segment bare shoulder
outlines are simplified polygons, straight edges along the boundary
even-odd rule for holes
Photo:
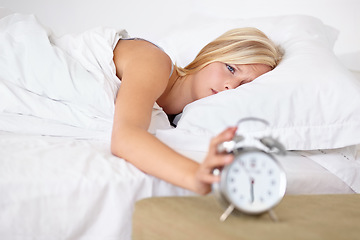
[[[129,106],[133,106],[127,113],[127,115],[130,111],[135,112],[134,109],[138,109],[141,113],[137,112],[137,116],[141,116],[145,112],[150,116],[153,105],[159,98],[165,94],[170,82],[169,78],[171,73],[172,64],[171,60],[167,54],[155,45],[144,40],[120,40],[114,51],[114,61],[116,68],[116,74],[121,80],[121,86],[119,89],[116,100],[116,105],[125,109]],[[136,100],[134,100],[134,96],[136,96]]]
[[[171,67],[172,63],[168,55],[161,49],[152,43],[145,40],[120,40],[116,46],[114,50],[114,61],[116,68],[116,73],[119,78],[123,80],[124,73],[130,71],[135,70],[139,71],[140,69],[145,73],[150,74],[156,71],[159,77],[162,75],[169,77],[171,71]]]

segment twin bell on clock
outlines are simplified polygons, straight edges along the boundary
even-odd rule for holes
[[[216,197],[226,209],[219,219],[223,221],[234,211],[250,215],[259,215],[267,212],[273,220],[277,221],[277,217],[272,210],[283,198],[286,190],[286,176],[284,171],[279,162],[274,155],[285,155],[285,150],[282,144],[278,141],[270,136],[265,136],[257,138],[247,138],[242,135],[236,134],[234,138],[230,141],[224,142],[218,146],[218,152],[223,153],[233,154],[234,158],[233,162],[222,169],[214,169],[213,174],[220,175],[220,181],[212,185],[213,192]],[[241,119],[238,123],[238,133],[240,128],[240,124],[244,124],[244,122],[257,122],[267,127],[268,123],[264,120],[253,117]]]

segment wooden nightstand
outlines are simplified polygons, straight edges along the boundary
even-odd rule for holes
[[[236,216],[231,215],[225,222],[220,222],[219,218],[223,211],[222,207],[216,201],[213,196],[197,197],[168,197],[144,199],[136,203],[133,218],[133,240],[148,239],[154,240],[161,239],[167,240],[180,239],[201,240],[244,239],[248,240],[283,239],[289,240],[302,239],[351,240],[360,239],[360,195],[355,194],[347,195],[287,195],[278,206],[274,209],[280,222],[273,222],[267,214],[258,217],[254,217],[242,215]]]

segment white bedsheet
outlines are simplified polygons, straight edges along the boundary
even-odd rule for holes
[[[83,139],[75,139],[71,137],[54,137],[34,135],[24,135],[4,132],[0,131],[0,235],[1,239],[76,239],[130,239],[132,212],[135,202],[143,198],[157,196],[177,196],[192,195],[192,193],[145,174],[124,160],[111,155],[109,147],[109,142]],[[353,193],[350,187],[338,177],[300,152],[292,152],[285,158],[280,159],[287,175],[287,194]],[[198,161],[202,160],[204,152],[177,150]],[[343,168],[344,173],[349,166],[345,164]]]
[[[360,145],[355,146],[351,146],[339,149],[320,150],[312,151],[305,151],[301,153],[320,165],[325,169],[337,176],[352,189],[355,193],[360,193]]]
[[[64,137],[53,137],[22,135],[0,132],[0,239],[126,239],[130,239],[131,229],[131,216],[134,203],[140,199],[153,196],[182,195],[189,195],[189,192],[147,175],[120,158],[111,155],[108,143],[99,141],[80,140]]]

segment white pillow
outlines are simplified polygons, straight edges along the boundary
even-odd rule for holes
[[[337,60],[332,50],[337,34],[336,30],[323,24],[320,20],[312,17],[296,15],[230,21],[205,19],[205,23],[198,24],[190,19],[188,23],[183,25],[182,32],[178,29],[167,38],[158,43],[168,51],[172,58],[180,65],[184,65],[191,60],[205,43],[210,41],[230,28],[250,26],[256,27],[263,31],[285,50],[284,58],[277,68],[272,71],[261,76],[252,82],[231,90],[196,101],[186,107],[176,129],[158,133],[160,138],[181,136],[176,147],[204,150],[212,136],[217,134],[229,126],[235,125],[239,119],[247,117],[257,117],[268,121],[270,125],[268,129],[240,130],[241,134],[253,136],[271,135],[277,138],[290,150],[332,149],[360,143],[360,82]]]

